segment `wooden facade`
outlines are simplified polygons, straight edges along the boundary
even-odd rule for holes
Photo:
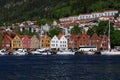
[[[90,46],[91,45],[91,41],[89,36],[86,34],[81,34],[79,40],[79,45],[82,46]]]
[[[95,33],[94,33],[91,38],[91,46],[93,46],[97,47],[97,49],[101,48],[101,38]]]
[[[13,44],[11,44],[13,49],[23,48],[22,47],[22,39],[17,35],[13,38],[12,43]]]
[[[79,43],[78,38],[79,40],[79,35],[70,35],[68,39],[68,49],[75,49],[79,48]]]
[[[30,40],[30,48],[31,48],[35,49],[40,48],[40,42],[36,35],[32,36],[32,38]]]
[[[22,48],[29,49],[30,47],[30,40],[28,36],[24,36],[22,39]]]
[[[42,49],[43,48],[50,48],[50,43],[51,39],[48,35],[44,35],[41,39],[40,41]]]
[[[11,46],[12,38],[10,36],[6,35],[4,37],[3,35],[2,44],[2,48],[9,49],[13,48]]]

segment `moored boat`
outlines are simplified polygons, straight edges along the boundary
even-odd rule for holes
[[[113,49],[111,49],[110,34],[110,20],[109,22],[109,26],[108,30],[109,28],[108,33],[108,50],[105,50],[101,51],[101,55],[120,55],[120,51]]]
[[[94,53],[98,50],[97,49],[95,46],[81,46],[80,45],[79,50],[77,50],[76,54],[86,54],[91,55],[96,54]]]
[[[68,50],[64,50],[66,51],[59,51],[55,54],[62,55],[74,55],[76,53]]]
[[[19,56],[23,55],[27,55],[28,53],[26,49],[19,49],[15,51],[14,50],[12,54],[15,55]]]
[[[0,55],[7,55],[8,53],[5,49],[1,49],[0,51]]]

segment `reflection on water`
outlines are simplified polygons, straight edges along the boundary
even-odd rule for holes
[[[66,56],[50,55],[48,56],[0,56],[0,80],[119,80],[120,78],[120,56],[102,56],[98,55],[90,56],[84,55]]]

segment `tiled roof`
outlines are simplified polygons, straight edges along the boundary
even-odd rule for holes
[[[63,35],[64,34],[60,33],[58,35],[58,39],[60,39]]]

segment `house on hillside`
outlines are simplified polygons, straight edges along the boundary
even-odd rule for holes
[[[60,18],[59,21],[62,22],[67,22],[65,23],[69,22],[81,20],[85,20],[94,19],[105,16],[116,16],[114,15],[118,13],[118,10],[107,10],[103,12],[94,12],[87,14],[81,14],[77,16],[71,16],[63,18]]]
[[[30,32],[35,32],[35,29],[33,24],[27,25],[22,23],[19,25],[19,29],[21,33],[22,32],[26,30]]]
[[[50,30],[50,26],[47,24],[41,26],[41,30],[45,31],[43,32],[48,32]]]

